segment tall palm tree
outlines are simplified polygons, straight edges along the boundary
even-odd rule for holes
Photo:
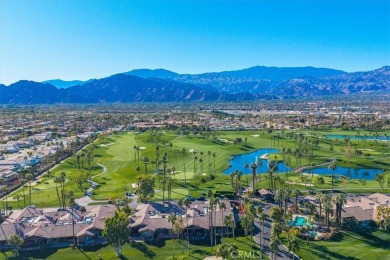
[[[148,172],[147,169],[148,171],[149,158],[145,156],[144,156],[142,160],[143,164],[144,162],[145,170],[145,174],[149,173]]]
[[[320,192],[319,191],[316,195],[316,200],[318,201],[319,205],[319,224],[321,225],[322,209],[322,205],[324,201],[328,199],[326,195]]]
[[[177,218],[176,214],[170,214],[168,217],[168,222],[171,223],[172,227],[172,236],[173,240],[172,247],[172,253],[173,259],[175,258],[174,255],[174,246],[175,238],[173,234],[174,230],[174,226],[177,219]]]
[[[62,202],[58,189],[58,183],[60,183],[60,178],[58,177],[54,177],[53,182],[54,180],[56,191],[57,197],[59,201],[59,206],[60,204],[59,208],[62,209]]]
[[[330,202],[328,198],[323,204],[324,209],[325,213],[325,220],[327,228],[329,228],[329,217],[331,213],[332,215],[333,209],[331,202]]]
[[[65,186],[66,174],[65,172],[61,172],[60,174],[61,190],[61,196],[63,204],[63,209],[66,210],[66,199]]]
[[[226,209],[226,205],[222,200],[222,202],[220,202],[219,206],[221,212],[222,212],[221,216],[222,214],[221,221],[222,219],[221,223],[225,222],[224,221],[224,212]],[[223,235],[223,231],[224,227],[222,225],[221,232],[221,243],[222,245]]]
[[[26,178],[29,183],[29,206],[30,206],[32,205],[31,200],[31,188],[32,190],[31,182],[33,179],[33,175],[29,173],[27,175],[26,173]]]
[[[260,220],[262,225],[262,229],[260,233],[260,247],[261,245],[261,240],[262,234],[264,231],[265,222],[266,218],[266,214],[263,212],[262,211],[259,215],[259,220]],[[263,244],[264,242],[264,236],[263,238]]]
[[[294,197],[295,197],[295,206],[298,207],[298,197],[300,194],[300,193],[299,189],[295,188],[293,188],[292,191],[291,195]]]
[[[209,176],[211,172],[211,162],[210,158],[212,154],[212,152],[210,150],[207,152],[208,156],[208,172]]]
[[[168,177],[167,178],[168,194],[168,201],[169,205],[171,205],[171,201],[172,187],[173,182],[172,178]]]
[[[185,204],[186,210],[186,218],[187,226],[186,224],[187,234],[187,243],[188,251],[188,255],[190,255],[190,251],[189,236],[190,238],[189,231],[189,216],[188,211],[191,205],[191,202],[189,198],[187,196],[183,201],[184,206]]]
[[[228,215],[224,217],[223,224],[225,226],[227,231],[226,232],[226,237],[228,237],[228,235],[230,224],[231,219],[232,221],[232,216],[230,215]],[[222,243],[222,240],[221,241]]]
[[[279,239],[277,235],[272,235],[271,237],[270,244],[270,246],[269,244],[271,251],[272,249],[272,255],[271,259],[274,260],[276,259],[278,248],[279,243]]]
[[[257,163],[256,161],[257,167],[257,168],[261,168],[261,167],[263,163],[261,159],[262,158],[257,158]],[[259,182],[261,188],[261,171],[259,174]]]
[[[334,190],[334,173],[337,167],[335,161],[332,161],[328,167],[330,171],[331,170],[332,171],[332,175],[331,180],[332,178],[331,182],[332,186],[332,193]]]
[[[158,145],[155,147],[155,157],[156,171],[158,168],[159,154],[159,149],[160,149]]]
[[[5,192],[5,211],[4,211],[6,216],[8,216],[8,199],[7,201],[8,197],[8,194],[9,190],[10,190],[8,186],[5,186],[3,189],[4,194]]]
[[[250,167],[252,171],[252,187],[253,193],[254,195],[255,187],[256,173],[257,165],[256,163],[252,162],[250,165]]]
[[[288,242],[288,243],[287,247],[290,252],[292,252],[292,259],[294,260],[295,258],[295,252],[299,251],[300,249],[299,243],[297,239],[294,237],[290,237],[292,238],[289,238],[287,242]]]
[[[244,166],[245,170],[245,174],[247,183],[247,186],[249,186],[249,184],[247,170],[249,168],[249,164],[247,163],[245,163]]]
[[[135,145],[133,146],[134,152],[134,160],[136,163],[137,159],[137,153],[136,149],[137,151],[137,146]]]
[[[216,153],[214,153],[212,154],[213,158],[213,163],[214,175],[215,173],[215,163]]]
[[[214,199],[214,219],[213,217],[214,222],[213,226],[215,226],[214,235],[214,245],[218,244],[216,242],[217,233],[216,230],[216,225],[215,225],[217,220],[216,219],[217,206],[219,206],[220,202],[219,198],[217,197],[215,198]]]
[[[289,202],[292,192],[292,191],[287,185],[284,189],[283,187],[284,193],[283,191],[284,207],[284,212],[286,215],[287,211],[288,205],[288,200]]]
[[[187,182],[186,173],[186,166],[185,161],[186,149],[184,148],[182,148],[181,152],[183,160],[183,166],[184,170],[185,182]]]
[[[210,198],[209,201],[209,211],[208,209],[209,217],[209,227],[210,233],[209,231],[210,241],[210,245],[213,246],[213,214],[215,202],[214,203],[214,198]]]
[[[339,226],[341,223],[341,217],[342,207],[346,202],[346,196],[344,194],[340,193],[338,194],[333,195],[332,200],[332,201],[336,206],[336,222]]]
[[[165,189],[167,182],[167,178],[165,177],[163,177],[160,182],[161,185],[162,183],[163,189],[163,207],[165,204]]]

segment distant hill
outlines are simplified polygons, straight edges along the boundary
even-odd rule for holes
[[[151,78],[144,78],[123,74],[117,74],[109,77],[92,81],[84,84],[71,87],[64,89],[57,89],[51,84],[28,81],[20,81],[9,86],[0,86],[0,103],[5,104],[29,104],[76,103],[126,102],[187,102],[194,101],[198,102],[205,101],[234,101],[277,98],[267,95],[255,95],[247,93],[231,94],[221,92],[210,86],[202,87],[191,84],[179,82],[167,79]]]
[[[373,71],[348,73],[329,69],[319,69],[310,67],[296,68],[279,68],[257,67],[236,71],[193,75],[187,74],[183,75],[162,69],[154,70],[141,69],[100,79],[90,80],[77,85],[64,88],[57,88],[51,84],[23,80],[7,86],[0,84],[0,104],[25,104],[82,103],[117,102],[170,102],[235,101],[286,98],[291,98],[307,96],[334,95],[341,95],[382,91],[383,92],[390,92],[390,67],[386,66]]]
[[[303,78],[298,78],[279,82],[267,93],[283,97],[313,96],[326,95],[348,94],[359,93],[363,93],[381,91],[390,91],[390,66],[386,66],[373,71],[363,72],[346,73],[341,75],[318,78],[311,78],[307,79]]]
[[[345,74],[345,72],[338,70],[324,68],[304,67],[281,68],[275,67],[256,66],[250,68],[239,70],[197,74],[178,74],[174,72],[160,69],[154,70],[143,69],[141,70],[135,70],[125,73],[145,78],[151,77],[172,79],[177,81],[199,85],[210,85],[221,91],[232,93],[248,92],[249,93],[265,93],[272,88],[273,84],[278,81],[304,77],[318,77],[331,76]]]
[[[80,85],[84,84],[84,82],[79,80],[66,81],[58,79],[55,79],[51,80],[44,81],[41,83],[47,83],[52,85],[59,89],[66,88],[73,86]]]
[[[152,69],[154,70],[148,69],[137,69],[125,73],[123,74],[137,76],[143,78],[160,78],[164,79],[171,78],[171,79],[179,75],[179,74],[176,73],[168,70],[162,69]]]

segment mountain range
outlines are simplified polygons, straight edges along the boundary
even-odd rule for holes
[[[40,104],[73,103],[126,102],[179,102],[202,101],[237,101],[267,99],[292,98],[305,96],[334,95],[386,91],[390,91],[390,65],[373,71],[348,73],[343,71],[324,68],[305,67],[287,68],[257,66],[241,70],[196,74],[180,74],[164,69],[139,69],[114,75],[100,79],[92,79],[84,82],[80,81],[49,80],[44,82],[19,81],[8,86],[0,85],[0,104]]]

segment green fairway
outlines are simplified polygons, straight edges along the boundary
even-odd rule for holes
[[[297,254],[303,259],[333,259],[337,260],[344,259],[354,259],[375,260],[390,259],[390,232],[378,231],[371,233],[358,234],[350,232],[345,232],[344,231],[336,235],[332,242],[321,241],[311,242],[307,245],[306,241],[300,240],[301,249]]]
[[[32,251],[22,252],[21,257],[28,257],[31,259],[66,260],[70,259],[74,260],[91,259],[98,259],[99,254],[103,260],[120,259],[120,258],[116,256],[114,249],[110,246],[100,247],[102,248],[78,249],[73,249],[69,248],[59,249],[50,249],[38,251]],[[155,244],[150,244],[141,242],[124,245],[121,259],[148,259],[165,260],[172,259],[172,246],[173,240],[160,240]],[[215,255],[215,247],[206,246],[207,241],[199,241],[192,243],[190,243],[191,255],[188,255],[187,246],[187,240],[181,240],[179,241],[175,240],[175,259],[180,259],[189,260],[203,260],[205,257]],[[248,238],[240,237],[235,239],[229,238],[230,239],[224,238],[224,243],[235,243],[241,252],[250,252],[250,242]],[[9,252],[0,254],[4,259],[13,254]],[[254,244],[252,248],[258,252],[258,248]],[[256,259],[261,259],[257,253],[256,255]],[[263,259],[268,259],[265,255]],[[246,260],[251,258],[242,258]]]
[[[385,170],[385,181],[389,176],[389,156],[390,152],[387,143],[371,141],[351,141],[351,146],[355,147],[365,153],[369,151],[369,155],[361,155],[353,154],[347,159],[344,150],[347,144],[341,139],[325,139],[324,134],[340,133],[340,130],[309,132],[311,131],[294,132],[276,131],[269,133],[258,131],[217,131],[208,136],[197,134],[179,135],[173,131],[160,130],[157,134],[150,131],[142,132],[128,132],[100,138],[78,153],[93,149],[94,159],[91,164],[91,177],[99,186],[93,191],[92,200],[106,200],[116,196],[123,196],[126,191],[133,191],[131,185],[135,180],[138,174],[144,174],[147,167],[147,174],[155,174],[157,168],[160,174],[156,174],[156,186],[157,192],[154,199],[159,201],[162,197],[162,186],[160,182],[164,166],[160,159],[166,154],[166,169],[176,169],[169,174],[174,180],[172,187],[172,199],[178,199],[187,195],[196,197],[206,195],[207,189],[224,193],[232,191],[228,175],[221,174],[229,166],[228,161],[233,155],[251,152],[261,148],[275,148],[280,150],[279,154],[270,156],[279,160],[284,160],[290,167],[295,168],[313,163],[316,165],[328,162],[334,157],[338,166],[358,168],[380,168]],[[85,159],[81,170],[78,169],[76,156],[72,156],[50,171],[50,176],[42,178],[32,187],[32,204],[41,207],[55,206],[59,204],[57,199],[53,177],[58,176],[63,170],[66,174],[66,192],[73,191],[76,198],[84,196],[84,192],[91,186],[86,182],[80,190],[74,179],[83,172],[88,172],[88,166]],[[344,182],[336,181],[335,188],[344,191],[354,191],[380,192],[381,188],[375,180],[367,181],[363,184],[357,180],[352,179]],[[281,178],[303,190],[309,189],[309,184],[304,185],[295,173],[280,173]],[[303,154],[298,158],[293,153],[285,152],[289,149],[293,150],[304,147],[313,151],[313,159]],[[313,189],[330,189],[330,178],[322,174],[325,180],[324,184],[317,184],[313,178]],[[23,188],[8,195],[11,206],[18,207],[17,202],[12,198],[23,193]],[[264,173],[261,187],[268,187],[268,181]],[[243,176],[243,186],[250,182],[251,178]],[[28,196],[29,186],[24,187],[24,194]],[[147,165],[142,161],[145,156],[149,159]],[[135,145],[143,148],[137,151],[133,148]],[[384,187],[385,191],[390,188],[385,182]],[[238,138],[242,139],[240,143],[233,143]],[[19,205],[24,207],[24,201],[20,200]],[[297,140],[297,136],[301,136],[303,141]],[[180,152],[185,148],[185,154]],[[349,131],[345,131],[349,134],[354,135]],[[102,167],[107,167],[105,172]],[[136,170],[139,165],[139,173]]]

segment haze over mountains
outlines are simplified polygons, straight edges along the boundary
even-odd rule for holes
[[[333,95],[385,91],[390,91],[390,67],[386,66],[373,71],[348,73],[338,70],[323,68],[306,67],[292,68],[284,68],[258,66],[247,69],[199,74],[180,74],[162,69],[151,70],[147,69],[140,69],[114,75],[104,78],[84,81],[77,81],[49,80],[44,82],[20,81],[8,86],[0,85],[0,104],[33,104],[76,103],[123,102],[172,102],[195,101],[236,101],[266,99],[291,98],[306,96]]]

